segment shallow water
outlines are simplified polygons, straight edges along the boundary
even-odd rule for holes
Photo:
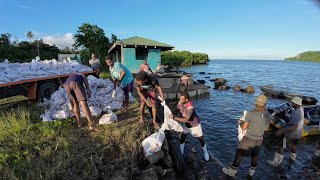
[[[202,123],[202,125],[211,156],[215,158],[222,165],[226,166],[233,160],[238,142],[237,135],[237,121],[242,115],[242,111],[252,109],[255,98],[262,93],[258,86],[270,85],[285,90],[291,93],[302,94],[315,97],[320,100],[320,95],[318,92],[320,89],[320,63],[288,61],[266,61],[244,60],[213,60],[209,64],[190,67],[181,69],[189,73],[193,73],[194,80],[202,79],[206,80],[206,84],[213,87],[213,83],[209,81],[208,77],[213,78],[222,77],[229,81],[226,83],[231,87],[237,84],[243,87],[250,85],[254,86],[256,92],[251,94],[236,92],[231,89],[226,91],[220,91],[212,89],[208,97],[195,99],[193,101]],[[268,165],[266,160],[272,159],[277,146],[276,139],[272,136],[267,137],[263,144],[260,152],[258,166],[254,178],[263,179],[277,178],[277,171]],[[289,179],[296,179],[298,173],[312,156],[316,141],[318,141],[320,137],[309,137],[301,139],[298,149],[298,154],[296,162],[291,168],[284,171],[287,175]],[[244,158],[241,163],[240,170],[237,175],[237,179],[245,179],[250,163],[250,158]],[[285,100],[268,99],[268,107],[272,107],[281,104]],[[287,168],[289,152],[286,152],[286,156],[283,162],[285,168]],[[206,75],[200,75],[199,72],[206,72]],[[211,171],[213,172],[218,170],[209,170],[209,176]],[[213,75],[208,74],[209,72]]]

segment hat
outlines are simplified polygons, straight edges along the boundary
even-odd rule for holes
[[[262,107],[266,105],[267,99],[268,98],[264,95],[259,95],[256,100],[255,104],[256,104]]]
[[[293,103],[301,106],[302,104],[302,99],[299,97],[295,96],[291,101]]]

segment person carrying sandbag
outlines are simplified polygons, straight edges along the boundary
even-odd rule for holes
[[[178,105],[177,106],[180,111],[182,115],[182,117],[178,117],[172,114],[170,118],[171,118],[176,121],[183,123],[183,131],[181,135],[180,142],[180,149],[183,155],[184,151],[185,141],[188,134],[189,133],[194,137],[195,137],[200,141],[203,151],[205,161],[209,161],[209,156],[206,144],[204,138],[200,120],[191,101],[189,101],[189,94],[186,92],[182,92],[180,96]]]
[[[263,137],[264,133],[269,127],[271,120],[271,118],[267,112],[266,108],[267,98],[265,95],[259,95],[256,100],[255,104],[255,108],[252,110],[247,112],[244,119],[240,125],[243,130],[247,130],[244,136],[239,143],[237,148],[235,157],[233,162],[229,166],[228,168],[222,168],[223,172],[229,176],[234,177],[238,171],[242,157],[249,155],[251,156],[251,166],[248,173],[248,178],[252,178],[254,174],[257,164],[258,156],[260,151],[260,147],[263,141]]]
[[[87,99],[91,97],[91,92],[89,84],[87,79],[85,75],[81,74],[74,74],[70,76],[69,76],[65,82],[64,87],[70,99],[70,102],[73,108],[73,110],[75,114],[78,126],[78,127],[82,127],[82,122],[80,118],[80,112],[79,105],[80,105],[82,109],[84,114],[88,121],[89,130],[98,132],[98,130],[95,126],[95,122],[94,122],[89,108],[87,103]]]

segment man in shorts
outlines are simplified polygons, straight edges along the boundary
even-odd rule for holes
[[[297,154],[297,145],[299,140],[302,136],[302,132],[304,121],[304,111],[302,107],[301,108],[302,103],[302,99],[299,97],[294,97],[291,102],[292,102],[292,106],[294,109],[289,119],[289,121],[287,125],[283,128],[279,129],[276,133],[277,137],[278,136],[284,133],[285,135],[282,146],[280,146],[278,150],[275,154],[273,160],[268,160],[268,162],[272,165],[276,167],[280,165],[284,157],[284,149],[287,147],[291,148],[291,152],[290,161],[293,162],[296,160]]]
[[[247,132],[239,143],[237,148],[235,157],[233,162],[231,163],[228,168],[222,168],[223,172],[229,176],[234,177],[238,171],[242,157],[249,155],[251,156],[251,166],[248,172],[248,179],[251,179],[253,177],[257,164],[258,156],[260,151],[260,147],[263,141],[263,137],[264,133],[268,128],[271,122],[271,118],[267,112],[266,105],[267,99],[265,95],[259,95],[256,100],[254,109],[246,113],[244,121],[239,121],[241,126],[242,130],[247,130]]]
[[[160,129],[159,123],[156,120],[157,112],[156,105],[156,101],[157,97],[156,90],[158,91],[162,100],[164,100],[162,89],[157,78],[154,74],[148,74],[144,71],[140,71],[137,75],[134,82],[134,86],[136,89],[140,97],[140,118],[139,122],[141,126],[142,125],[144,121],[144,111],[145,105],[152,108],[152,112],[153,124],[155,129],[158,130]]]
[[[127,110],[129,102],[129,93],[133,92],[133,78],[132,74],[129,69],[120,63],[118,62],[114,62],[111,56],[106,56],[105,61],[106,63],[109,67],[110,72],[113,79],[114,86],[113,88],[115,93],[116,86],[120,86],[121,85],[124,92],[124,99],[123,103],[125,110]]]
[[[184,149],[185,143],[186,138],[189,133],[194,137],[195,137],[200,141],[203,151],[204,155],[204,159],[209,162],[209,156],[203,134],[201,125],[200,120],[191,101],[189,99],[189,94],[186,92],[182,92],[180,96],[178,105],[177,106],[182,116],[183,117],[178,117],[174,115],[173,114],[171,118],[179,122],[183,123],[183,133],[181,134],[180,143],[180,147],[182,154],[184,153]]]
[[[80,112],[79,105],[81,106],[84,114],[88,121],[88,125],[90,130],[93,131],[98,131],[95,126],[90,110],[87,103],[87,98],[91,98],[91,92],[88,81],[85,75],[81,74],[74,74],[70,76],[69,76],[65,82],[64,87],[70,99],[70,102],[73,108],[74,113],[77,121],[78,127],[82,127],[82,122],[80,118]]]

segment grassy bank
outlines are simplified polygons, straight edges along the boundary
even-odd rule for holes
[[[124,113],[117,112],[119,121],[110,125],[102,125],[98,126],[101,131],[97,133],[88,132],[86,125],[82,128],[77,128],[74,120],[70,119],[54,121],[55,122],[41,122],[39,117],[43,110],[34,104],[26,103],[28,104],[2,109],[0,109],[0,177],[7,179],[82,179],[101,178],[105,179],[111,176],[112,169],[114,169],[114,165],[131,168],[136,166],[138,161],[138,155],[142,153],[141,143],[150,133],[151,130],[147,127],[138,131],[138,115],[139,111],[137,103],[131,104],[128,111]]]

